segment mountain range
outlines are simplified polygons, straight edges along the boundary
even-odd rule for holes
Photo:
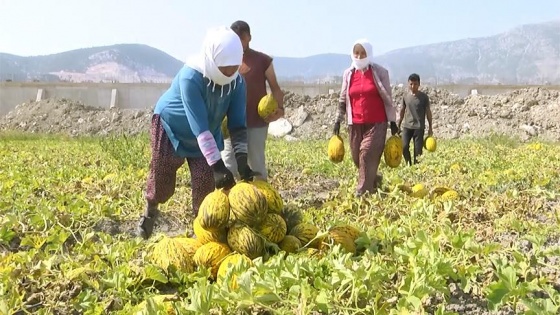
[[[469,38],[459,40],[405,48],[394,50],[375,57],[375,61],[388,69],[393,83],[404,83],[411,72],[420,73],[423,83],[436,84],[560,84],[560,20],[534,24],[521,25],[506,32],[487,37]],[[121,82],[168,82],[183,65],[183,62],[158,49],[142,44],[120,44],[116,45],[78,49],[44,56],[19,56],[0,52],[0,81],[53,81],[98,82],[116,81]],[[344,69],[349,66],[349,55],[328,53],[301,58],[285,57],[274,57],[274,65],[280,81],[338,82]]]

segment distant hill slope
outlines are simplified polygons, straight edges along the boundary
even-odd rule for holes
[[[423,83],[497,84],[560,84],[560,21],[523,25],[506,32],[488,37],[474,38],[399,49],[375,57],[375,61],[388,68],[393,83],[404,83],[410,73],[416,72],[421,75]],[[0,53],[0,80],[50,80],[91,81],[150,82],[169,81],[184,63],[163,52],[147,45],[133,44],[122,44],[109,46],[79,49],[51,55],[26,57]],[[280,80],[292,80],[312,82],[339,80],[343,70],[350,64],[350,56],[343,54],[320,54],[303,58],[275,57],[275,69]]]
[[[494,83],[511,84],[531,84],[560,83],[560,21],[524,25],[494,36],[467,39],[399,49],[375,57],[375,61],[388,69],[393,82],[405,82],[411,72],[417,72],[425,83],[439,83],[488,84]],[[280,77],[290,77],[294,79],[319,79],[328,76],[340,76],[342,72],[350,63],[350,56],[341,54],[322,54],[304,58],[275,58],[275,66]]]
[[[124,82],[157,81],[166,80],[174,76],[177,71],[184,63],[155,48],[140,44],[120,44],[116,45],[79,49],[50,55],[40,56],[24,57],[0,53],[0,76],[3,80],[10,79],[16,80],[29,79],[52,80],[56,78],[74,81],[119,81]]]

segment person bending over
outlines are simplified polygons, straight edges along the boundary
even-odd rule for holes
[[[151,130],[151,146],[152,152],[145,194],[146,207],[138,225],[138,235],[146,239],[151,236],[156,218],[159,214],[158,205],[165,202],[174,194],[177,170],[187,161],[191,179],[193,216],[196,216],[203,199],[216,188],[228,189],[236,185],[233,175],[226,167],[219,152],[223,149],[223,137],[221,129],[222,120],[227,116],[228,126],[237,160],[238,171],[243,179],[250,179],[253,173],[247,163],[246,96],[245,80],[237,74],[243,58],[243,49],[239,37],[229,27],[217,27],[209,30],[204,40],[201,52],[187,62],[174,78],[169,88],[158,100],[152,117]]]

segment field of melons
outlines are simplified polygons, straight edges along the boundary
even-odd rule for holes
[[[180,171],[175,196],[160,208],[163,214],[152,239],[145,241],[132,235],[144,205],[143,194],[150,155],[148,137],[70,138],[55,136],[0,134],[0,314],[136,314],[142,310],[147,314],[481,314],[498,311],[502,314],[558,314],[560,306],[560,148],[557,144],[523,143],[501,137],[467,140],[439,141],[437,151],[425,154],[419,166],[390,168],[382,164],[385,192],[365,199],[353,199],[357,173],[348,154],[340,164],[329,162],[326,153],[326,142],[300,142],[268,141],[268,155],[272,187],[282,195],[282,215],[289,211],[293,220],[286,220],[289,235],[294,224],[303,222],[317,228],[316,237],[305,244],[299,236],[300,249],[287,254],[275,242],[266,242],[262,255],[250,261],[243,260],[215,276],[220,264],[210,258],[225,258],[219,251],[191,254],[178,261],[170,259],[188,250],[178,240],[193,236],[193,219],[190,213],[190,186],[186,164]],[[348,224],[360,231],[352,245],[340,246],[328,231]],[[443,189],[454,189],[459,198],[446,200],[437,196]],[[427,193],[424,197],[406,192],[416,184],[423,184]],[[160,249],[170,239],[175,249]]]

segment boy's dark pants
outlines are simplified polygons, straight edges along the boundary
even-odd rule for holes
[[[403,156],[406,162],[410,165],[412,165],[412,161],[410,151],[410,141],[413,140],[414,142],[414,164],[418,164],[417,157],[422,155],[423,143],[424,133],[424,129],[413,129],[403,128],[402,130],[403,152]]]

